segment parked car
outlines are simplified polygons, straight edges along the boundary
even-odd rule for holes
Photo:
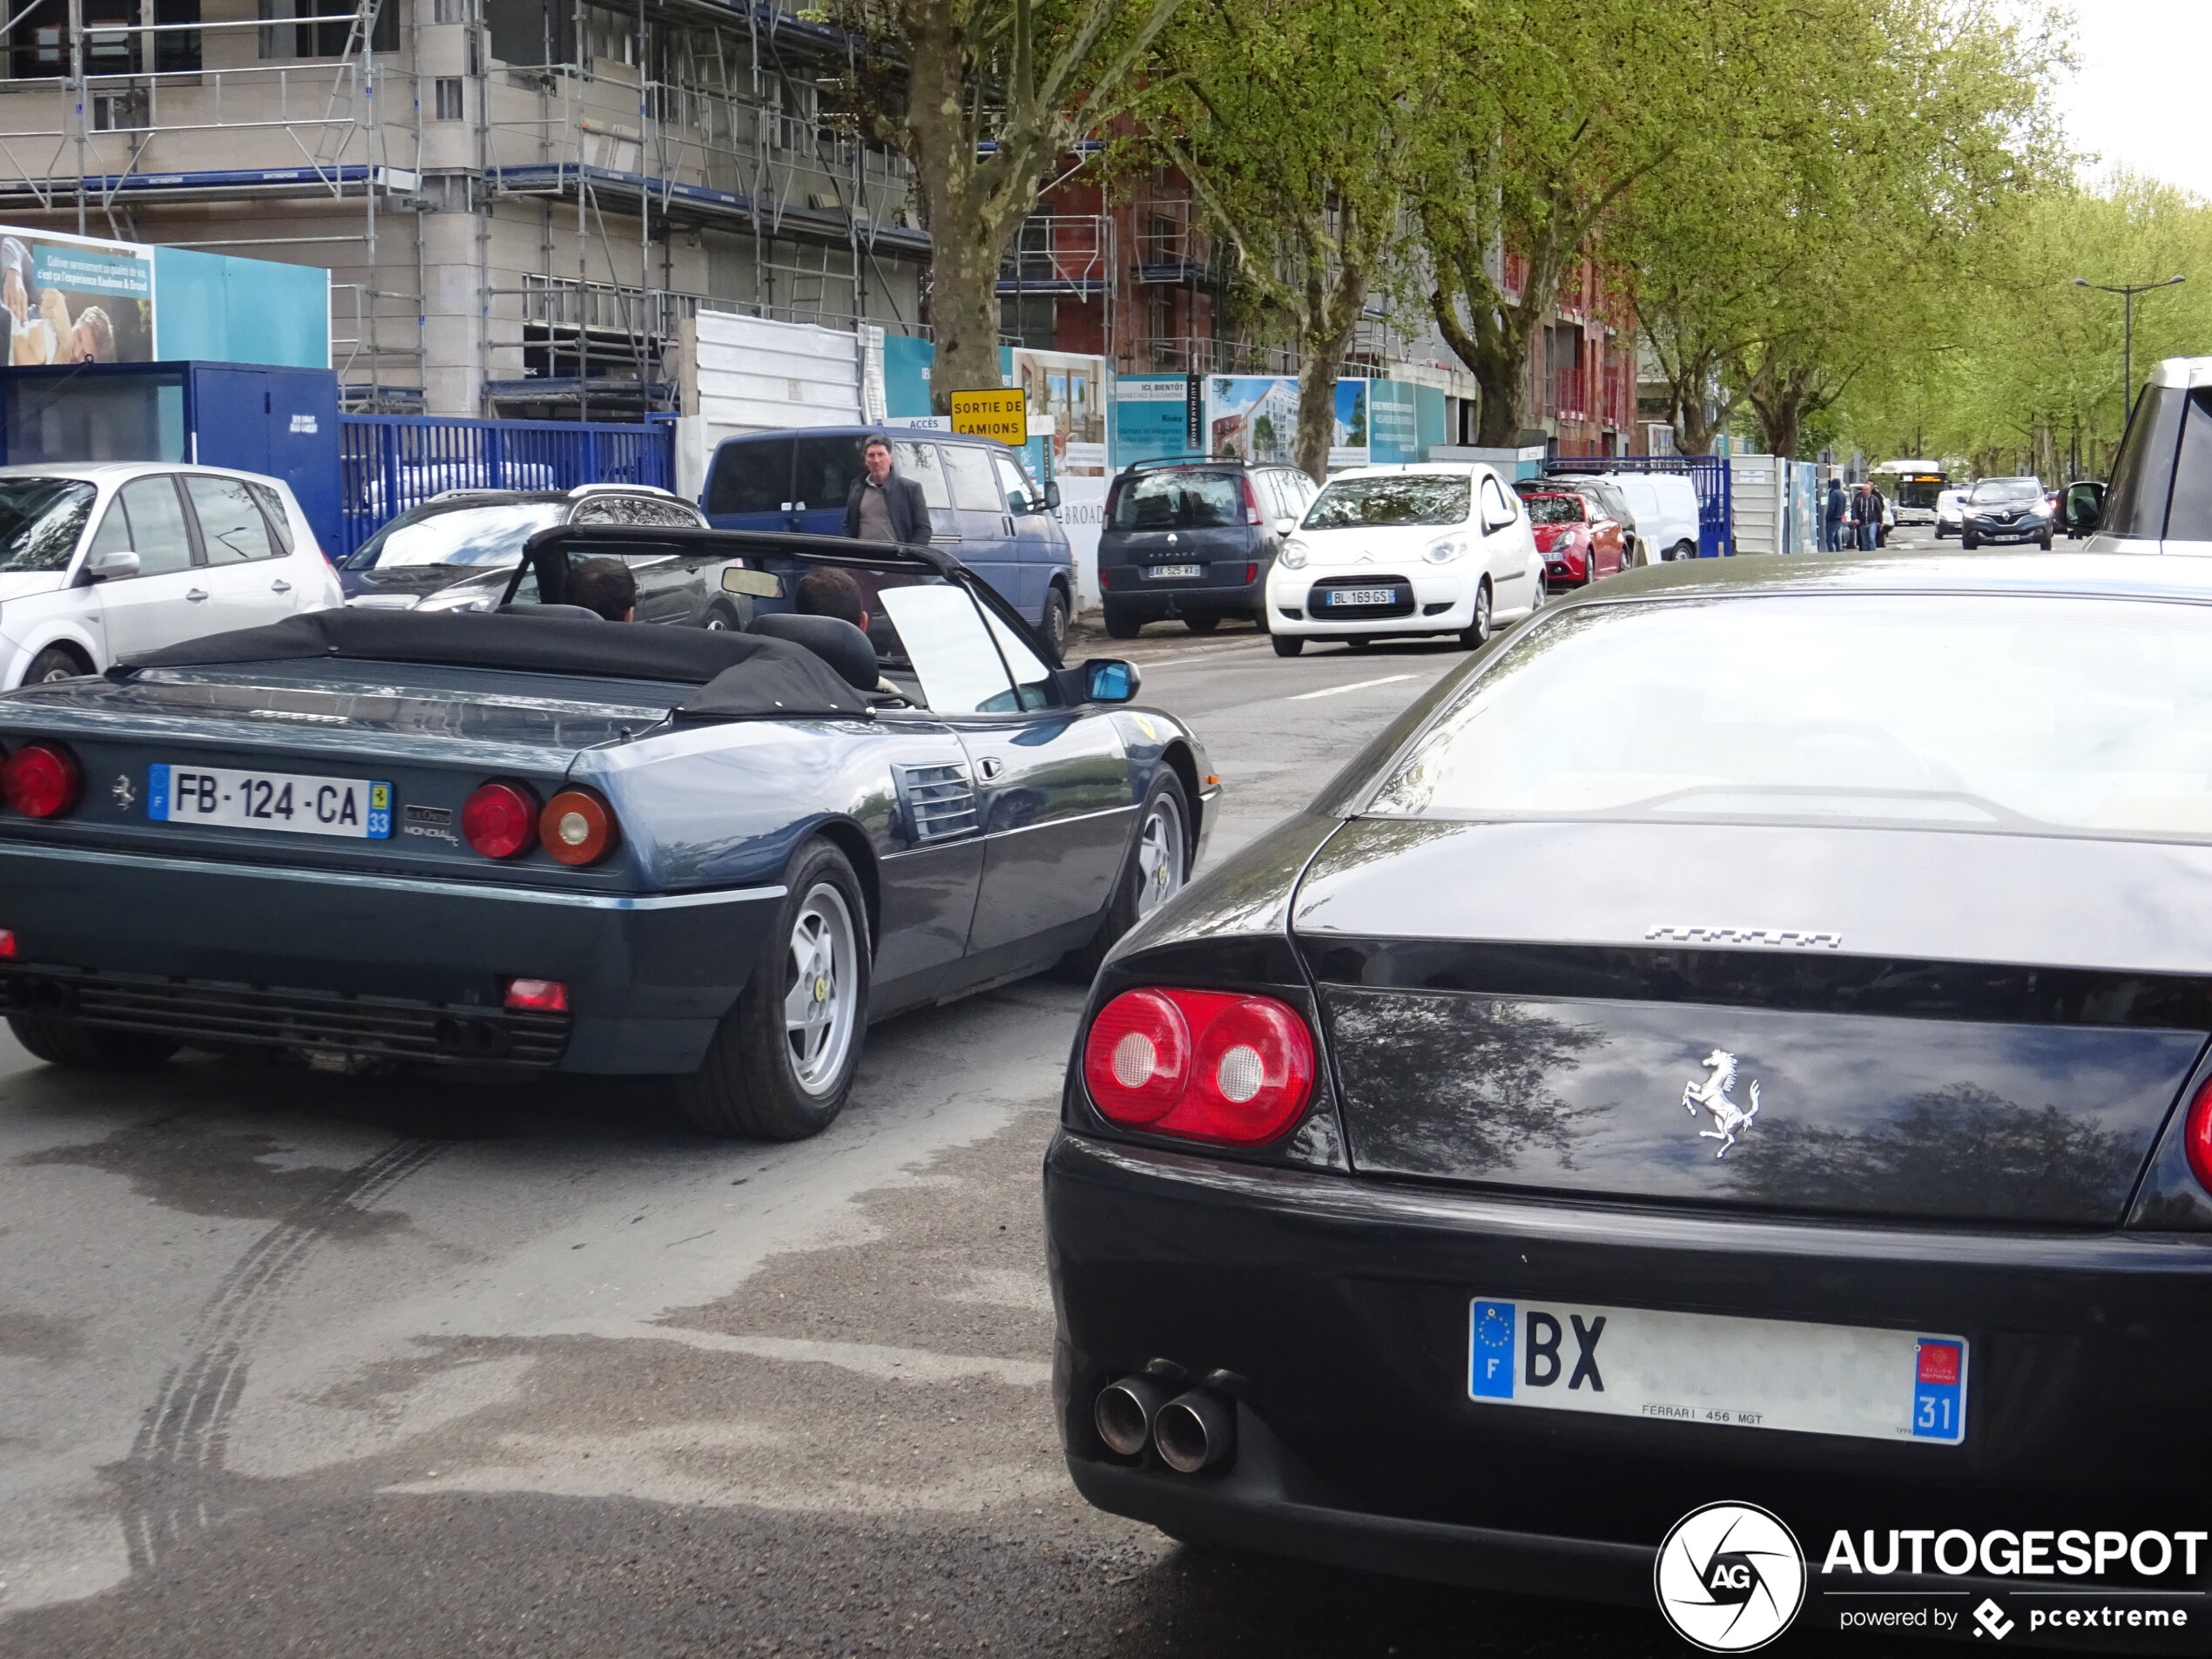
[[[0,467],[0,688],[101,672],[118,659],[216,631],[262,624],[341,602],[340,588],[290,488],[280,479],[224,469],[135,462]]]
[[[1560,480],[1557,489],[1521,491],[1521,499],[1531,521],[1535,545],[1544,559],[1547,583],[1555,590],[1584,585],[1626,568],[1626,538],[1621,526],[1604,510],[1595,492],[1569,488]]]
[[[1317,800],[1216,867],[1109,956],[1082,1016],[1042,1184],[1057,1332],[1054,1394],[1068,1471],[1091,1504],[1206,1545],[1479,1587],[1651,1605],[1655,1556],[1684,1517],[1719,1501],[1759,1505],[1788,1525],[1826,1596],[1898,1592],[1898,1527],[1946,1529],[1946,1594],[2068,1605],[2114,1583],[2125,1606],[2197,1607],[2204,1563],[2183,1565],[2172,1528],[2199,1526],[2212,1422],[2182,1379],[2202,1373],[2212,1271],[2212,937],[2191,924],[2212,883],[2212,563],[2012,555],[1912,563],[1737,558],[1635,573],[1556,607],[1426,693]],[[1716,1649],[1762,1580],[1710,1531],[1687,1577]]]
[[[948,433],[894,431],[855,426],[761,433],[724,439],[714,452],[700,505],[714,528],[842,535],[846,503],[852,485],[863,475],[862,450],[867,438],[890,435],[896,472],[920,483],[932,518],[933,544],[975,572],[1042,631],[1055,652],[1063,648],[1074,609],[1075,579],[1071,544],[1052,510],[1059,504],[1056,484],[1037,489],[1017,452],[992,440]]]
[[[667,491],[635,484],[590,484],[563,491],[451,489],[382,526],[338,567],[347,604],[379,608],[486,612],[499,605],[531,535],[562,525],[636,525],[671,529],[705,529],[705,518],[692,504]],[[740,625],[745,610],[718,586],[718,566],[672,558],[638,567],[638,620],[727,629]]]
[[[1965,513],[1965,504],[1973,485],[1945,488],[1939,492],[1934,510],[1934,534],[1939,540],[1962,534]]]
[[[2049,494],[2038,478],[2026,476],[1986,478],[1974,484],[1965,504],[1961,534],[1964,547],[1972,550],[1986,543],[1994,545],[2033,542],[2048,550],[2053,543],[2055,518]]]
[[[2087,551],[2212,554],[2212,466],[2204,458],[2212,452],[2212,357],[2166,359],[2152,371],[2134,408],[2107,482],[2080,481],[2067,487],[2063,506],[2067,532],[2088,536]]]
[[[1624,502],[1632,517],[1627,528],[1634,539],[1633,563],[1644,564],[1697,556],[1701,526],[1701,509],[1692,480],[1684,474],[1660,472],[1616,472],[1589,475],[1592,482],[1609,487]],[[1580,483],[1585,475],[1571,473],[1554,473],[1550,482]]]
[[[822,538],[565,526],[540,533],[496,615],[342,607],[147,654],[110,679],[35,687],[0,698],[7,764],[0,778],[0,889],[9,894],[0,996],[18,1040],[49,1063],[93,1069],[154,1066],[186,1044],[670,1078],[691,1121],[708,1132],[786,1139],[816,1133],[838,1114],[859,1063],[867,1022],[1074,960],[1083,966],[1178,890],[1201,849],[1219,791],[1202,745],[1175,716],[1131,706],[1138,673],[1119,661],[1055,669],[1042,640],[970,573],[935,550],[869,550]],[[780,578],[748,564],[833,565],[866,578],[881,612],[874,635],[831,616],[764,615],[748,633],[624,626],[563,612],[571,567],[586,559],[655,556],[665,536],[695,537],[738,590],[768,597]]]
[[[1146,622],[1178,618],[1192,632],[1211,632],[1224,617],[1245,617],[1265,625],[1267,576],[1282,545],[1319,490],[1305,473],[1294,469],[1197,456],[1139,462],[1115,479],[1105,502],[1098,555],[1100,588],[1106,630],[1113,638],[1133,638]]]
[[[1419,466],[1348,469],[1330,478],[1276,560],[1268,579],[1269,624],[1278,655],[1296,656],[1308,639],[1341,639],[1359,649],[1380,637],[1457,633],[1470,649],[1488,640],[1494,623],[1531,615],[1545,603],[1545,572],[1526,510],[1492,468],[1480,463],[1438,463]]]

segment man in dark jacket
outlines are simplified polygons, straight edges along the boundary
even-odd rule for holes
[[[1879,546],[1884,502],[1871,479],[1862,480],[1853,499],[1852,514],[1857,528],[1857,546],[1859,550],[1873,551]]]
[[[934,534],[927,505],[919,483],[895,475],[889,442],[880,436],[871,436],[864,448],[864,476],[854,482],[847,495],[843,532],[849,538],[914,545],[928,545]]]
[[[1838,476],[1831,472],[1825,497],[1823,524],[1822,550],[1828,552],[1841,551],[1844,523],[1848,512],[1848,500]]]

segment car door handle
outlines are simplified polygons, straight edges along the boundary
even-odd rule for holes
[[[187,591],[184,597],[188,602],[194,603],[205,602],[210,597],[206,591],[195,588]]]
[[[273,582],[271,585],[272,590],[278,593],[289,593],[292,590],[292,586],[289,583],[280,578]]]
[[[987,781],[995,780],[1001,776],[1004,769],[1004,762],[1001,758],[986,756],[978,762],[978,768],[981,778]]]

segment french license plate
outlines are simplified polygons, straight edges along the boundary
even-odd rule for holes
[[[1398,597],[1395,590],[1386,588],[1365,588],[1331,590],[1323,597],[1332,608],[1391,604]]]
[[[392,832],[391,786],[385,781],[158,764],[148,767],[148,815],[152,820],[366,839],[388,839]]]
[[[1964,1440],[1969,1346],[1962,1337],[1714,1315],[1476,1298],[1471,1302],[1469,1398],[1478,1402],[1737,1426],[1958,1445]]]
[[[1204,567],[1197,563],[1178,563],[1175,564],[1157,564],[1146,568],[1145,574],[1148,579],[1191,578],[1202,576]]]

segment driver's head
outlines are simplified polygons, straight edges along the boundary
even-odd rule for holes
[[[633,619],[637,594],[636,577],[624,561],[602,557],[588,559],[570,569],[567,585],[566,602],[591,610],[610,622],[627,622]]]
[[[860,585],[848,572],[831,567],[812,570],[800,579],[796,594],[796,608],[799,614],[830,617],[844,620],[866,631],[870,621]]]

